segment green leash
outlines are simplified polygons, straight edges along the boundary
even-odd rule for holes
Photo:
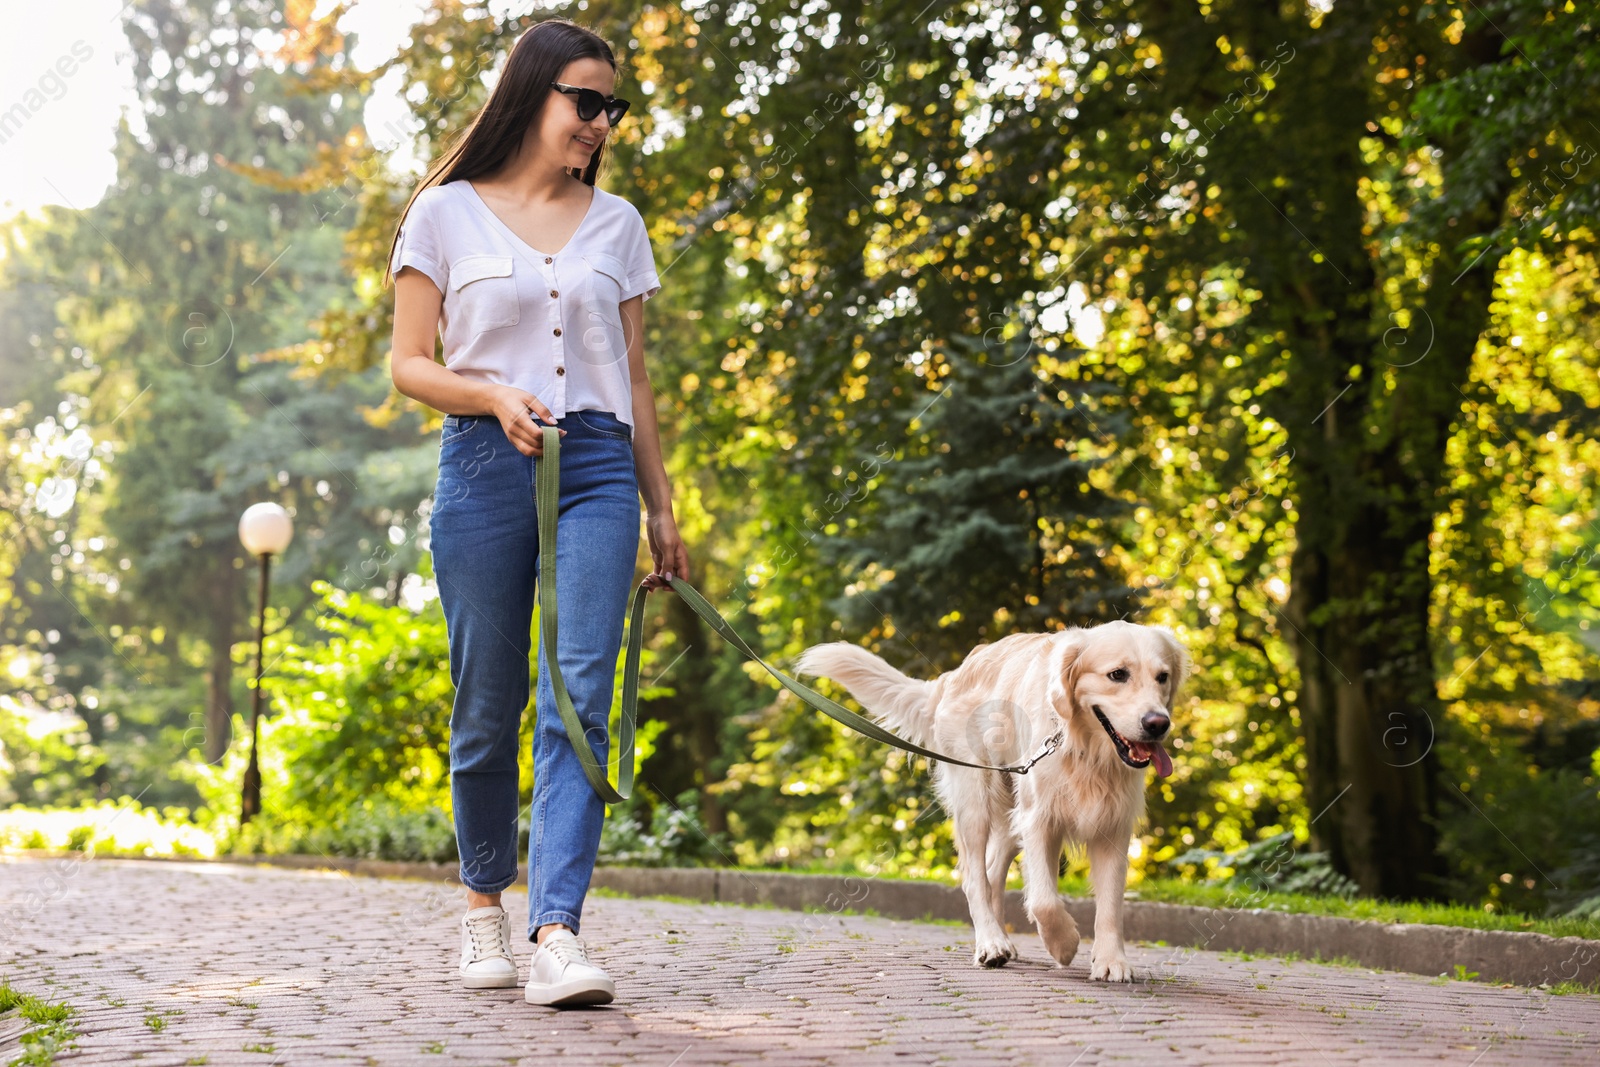
[[[536,493],[539,527],[541,635],[557,707],[568,736],[593,789],[607,804],[615,804],[631,796],[635,775],[633,756],[646,589],[642,583],[634,590],[629,607],[629,639],[624,671],[617,787],[611,787],[594,754],[562,678],[557,657],[556,539],[559,504],[560,433],[555,426],[543,425],[543,458],[536,461]],[[1029,760],[1019,765],[994,766],[953,758],[902,739],[871,720],[853,712],[770,666],[687,581],[676,576],[668,581],[695,614],[807,704],[867,737],[918,755],[966,767],[1022,774],[1056,750],[1064,738],[1064,730],[1058,729]]]

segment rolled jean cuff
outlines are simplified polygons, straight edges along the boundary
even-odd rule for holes
[[[460,880],[464,887],[476,893],[485,894],[497,893],[511,886],[516,880],[516,872],[502,880],[477,884],[467,877],[463,868],[460,874]]]

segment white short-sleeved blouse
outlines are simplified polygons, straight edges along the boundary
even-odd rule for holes
[[[586,215],[564,247],[551,254],[530,247],[493,213],[466,179],[425,188],[416,198],[402,224],[390,266],[393,274],[410,265],[429,277],[444,296],[440,325],[446,367],[469,378],[521,388],[537,396],[557,419],[574,410],[606,410],[633,427],[631,382],[619,303],[639,294],[649,299],[661,288],[648,235],[641,213],[627,200],[596,187]]]

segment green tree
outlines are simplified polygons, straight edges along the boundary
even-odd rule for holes
[[[937,668],[953,667],[998,624],[1019,631],[1037,631],[1125,616],[1136,605],[1106,554],[1127,504],[1098,481],[1126,428],[1125,416],[1085,411],[1105,385],[1076,383],[1041,370],[1025,335],[1008,344],[954,338],[943,390],[889,423],[911,428],[912,442],[862,442],[856,463],[807,517],[806,526],[823,535],[819,556],[865,587],[835,600],[849,633],[870,631],[888,619],[920,620],[913,633],[890,637],[882,643],[892,657],[928,657]],[[869,493],[880,498],[867,519],[850,513]]]
[[[1326,12],[1232,2],[1182,10],[1162,3],[1082,4],[1068,17],[1077,30],[1062,102],[1068,148],[1059,181],[1086,207],[1075,216],[1072,247],[1088,254],[1090,292],[1125,302],[1118,328],[1146,330],[1195,298],[1194,279],[1225,264],[1235,267],[1245,306],[1222,334],[1243,372],[1259,384],[1260,409],[1285,430],[1293,455],[1294,541],[1290,597],[1281,614],[1297,657],[1309,807],[1320,814],[1313,835],[1368,892],[1411,896],[1440,891],[1438,753],[1408,756],[1442,717],[1430,621],[1429,540],[1446,497],[1445,454],[1492,301],[1498,242],[1514,241],[1534,188],[1516,160],[1532,149],[1573,157],[1595,79],[1592,26],[1569,5],[1489,4],[1460,14],[1436,4],[1339,3]],[[1568,190],[1553,189],[1542,211],[1566,233],[1583,214]],[[1513,98],[1515,120],[1486,122],[1451,106],[1506,112]],[[1492,80],[1507,94],[1498,107],[1475,91]]]

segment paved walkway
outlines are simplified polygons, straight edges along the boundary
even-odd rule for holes
[[[1086,981],[1088,942],[1071,968],[1051,969],[1035,936],[1016,938],[1024,958],[998,971],[973,968],[967,927],[837,915],[590,896],[583,931],[593,954],[618,980],[619,998],[607,1008],[562,1011],[526,1005],[519,989],[467,991],[457,987],[458,916],[464,908],[451,885],[205,863],[0,859],[0,973],[22,990],[73,1004],[79,1012],[78,1048],[57,1058],[60,1064],[383,1064],[764,1065],[899,1064],[1088,1065],[1139,1061],[1177,1064],[1595,1063],[1600,1039],[1600,999],[1356,969],[1130,944],[1129,958],[1145,981],[1120,987]],[[526,897],[508,891],[506,905],[523,922]]]

